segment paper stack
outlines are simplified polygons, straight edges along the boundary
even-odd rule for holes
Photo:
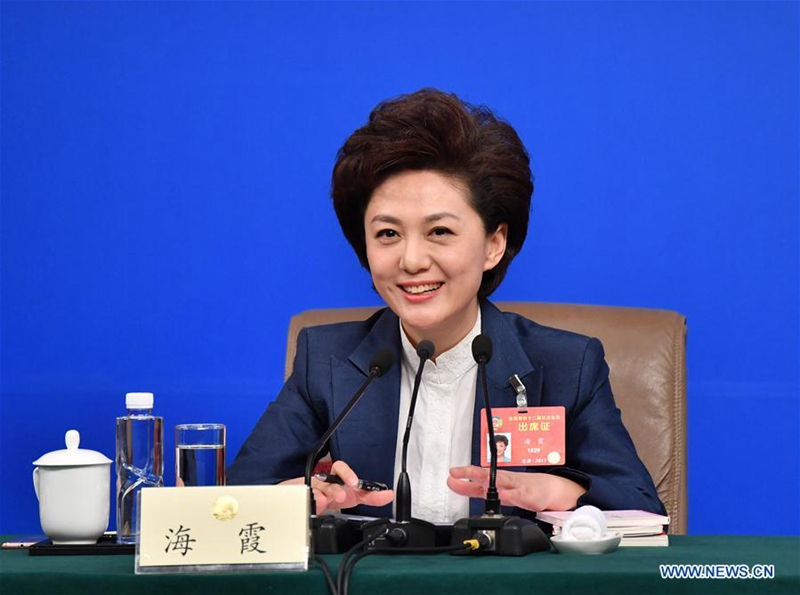
[[[669,524],[669,517],[640,510],[611,510],[613,511],[602,511],[606,519],[607,532],[619,533],[623,536],[619,547],[663,547],[669,545],[668,537],[665,531],[665,526]],[[566,519],[573,513],[570,511],[546,511],[537,513],[537,520],[553,525],[553,535],[559,535]]]

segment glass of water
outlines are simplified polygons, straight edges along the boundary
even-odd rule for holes
[[[216,486],[225,485],[225,458],[226,428],[224,424],[181,424],[175,426],[176,464],[176,485],[180,487],[185,486]]]

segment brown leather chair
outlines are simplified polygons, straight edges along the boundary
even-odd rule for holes
[[[496,302],[496,306],[502,310],[517,313],[541,324],[599,338],[604,345],[615,399],[640,457],[649,471],[671,519],[670,533],[685,534],[687,529],[686,385],[686,318],[674,311],[620,307],[514,302]],[[378,308],[346,308],[338,309],[305,311],[293,317],[289,326],[286,360],[286,377],[291,373],[299,330],[305,327],[331,323],[366,319]]]

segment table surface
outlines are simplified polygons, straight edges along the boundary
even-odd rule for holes
[[[379,594],[476,593],[500,592],[510,595],[521,593],[637,593],[800,593],[800,537],[728,536],[670,536],[670,547],[619,548],[615,553],[598,556],[559,555],[553,552],[542,552],[518,558],[452,556],[447,554],[429,555],[376,555],[366,557],[357,565],[351,581],[351,593]],[[91,556],[29,556],[25,550],[3,550],[0,559],[0,589],[3,593],[62,594],[91,592],[141,595],[142,590],[174,588],[183,593],[290,593],[294,595],[309,593],[328,594],[322,571],[313,566],[307,573],[282,571],[246,573],[135,575],[133,555]],[[774,579],[662,579],[659,570],[661,564],[745,565],[774,564]],[[334,574],[342,556],[324,556]]]

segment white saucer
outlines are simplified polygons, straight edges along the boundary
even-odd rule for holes
[[[593,555],[609,553],[617,549],[621,540],[621,535],[617,533],[609,533],[601,539],[580,541],[578,540],[566,540],[560,535],[551,538],[551,543],[559,553],[566,554],[576,554]]]

